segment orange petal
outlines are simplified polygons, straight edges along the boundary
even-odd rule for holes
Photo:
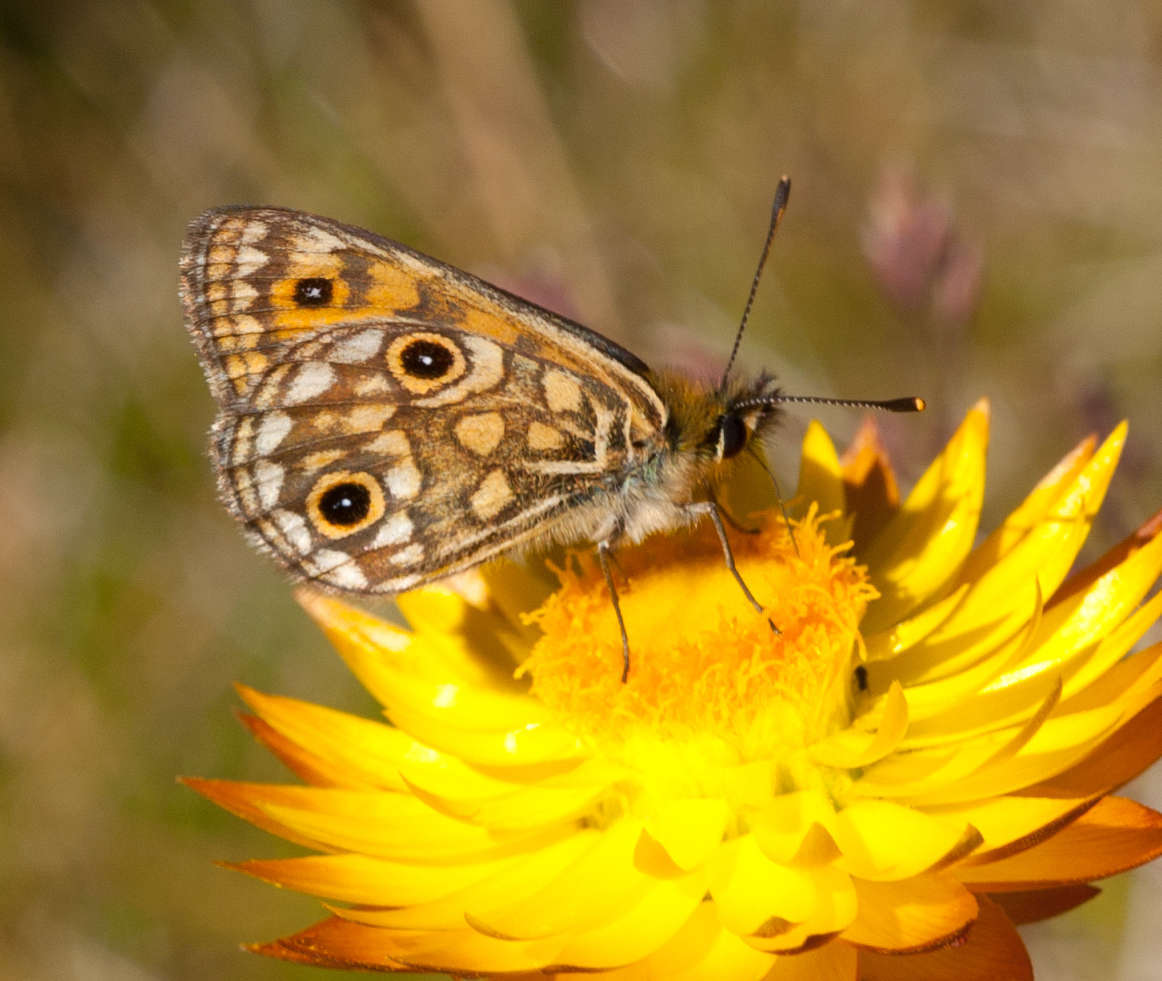
[[[294,935],[261,944],[250,944],[245,947],[252,952],[303,965],[350,970],[407,970],[409,965],[391,959],[383,949],[382,943],[364,928],[360,933],[336,918],[315,925]]]
[[[867,415],[842,457],[843,481],[847,511],[855,516],[852,534],[857,551],[874,537],[899,508],[899,492],[896,477],[874,419]]]
[[[978,903],[971,893],[951,875],[939,873],[930,873],[894,882],[870,882],[866,880],[854,880],[859,902],[859,916],[843,933],[843,939],[858,946],[876,951],[901,953],[930,950],[950,942],[960,936],[978,915]]]
[[[861,950],[859,959],[860,981],[1002,981],[1033,981],[1032,965],[1020,936],[1001,909],[985,897],[979,897],[980,910],[976,921],[961,941],[938,950],[911,955],[891,956]]]
[[[1008,857],[978,865],[970,858],[956,869],[957,877],[979,891],[1001,891],[1066,885],[1099,879],[1143,864],[1162,854],[1162,815],[1145,806],[1128,799],[1109,797],[1103,799],[1060,832],[1031,848]]]
[[[771,971],[762,981],[857,981],[859,956],[854,947],[837,941],[827,943],[816,949],[778,958]],[[726,978],[726,975],[706,975],[705,978]]]
[[[458,931],[398,931],[366,926],[336,917],[322,922],[291,936],[249,948],[255,952],[301,963],[350,969],[383,970],[404,970],[418,968],[456,973],[503,973],[538,970],[555,961],[561,940],[518,943],[495,940],[465,928]]]
[[[354,774],[338,771],[327,761],[295,744],[261,719],[241,712],[238,717],[256,740],[278,758],[287,768],[304,782],[312,786],[357,789],[373,789],[376,785],[364,779],[357,778]]]
[[[1031,795],[1066,796],[1075,798],[1107,793],[1137,776],[1162,756],[1162,698],[1158,698],[1137,714],[1081,762],[1048,781],[1030,787],[1024,792]]]
[[[1048,889],[995,893],[989,897],[1002,908],[1011,922],[1018,925],[1050,918],[1061,914],[1080,906],[1100,893],[1101,889],[1087,884],[1079,884]]]

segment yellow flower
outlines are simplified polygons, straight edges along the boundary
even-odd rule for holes
[[[618,629],[602,577],[586,553],[565,558],[555,589],[521,565],[501,564],[453,588],[424,590],[399,599],[410,631],[310,591],[299,596],[363,684],[382,704],[390,725],[243,688],[252,730],[307,786],[279,786],[196,780],[194,788],[254,823],[319,854],[236,864],[257,877],[333,901],[329,920],[254,950],[325,966],[539,977],[585,971],[616,979],[1029,979],[1032,967],[1013,925],[1066,911],[1097,893],[1091,882],[1162,854],[1162,815],[1111,793],[1162,754],[1162,644],[1128,653],[1162,612],[1162,594],[1148,595],[1162,569],[1162,518],[1156,518],[1091,566],[1067,577],[1114,471],[1126,430],[1084,442],[1062,460],[998,529],[978,543],[988,412],[979,406],[901,504],[891,470],[870,429],[841,460],[819,426],[807,432],[793,541],[778,514],[763,515],[757,533],[732,535],[740,571],[780,632],[752,611],[725,568],[713,529],[702,528],[619,550],[618,565],[633,667],[623,686]]]

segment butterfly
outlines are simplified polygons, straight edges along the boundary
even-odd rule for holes
[[[914,398],[878,403],[785,397],[770,374],[738,379],[730,371],[757,287],[757,272],[729,364],[718,385],[651,368],[632,353],[600,334],[402,244],[326,218],[272,207],[223,207],[206,212],[191,223],[182,249],[180,291],[186,323],[219,411],[211,433],[211,454],[222,499],[252,540],[296,576],[330,590],[393,595],[440,579],[521,547],[554,542],[595,544],[621,629],[624,679],[629,669],[629,646],[608,559],[615,544],[708,518],[715,524],[727,565],[753,608],[763,610],[735,568],[715,491],[728,481],[741,453],[770,433],[784,401],[801,400],[870,404],[903,411],[920,407]],[[761,269],[790,192],[784,177],[775,198]]]

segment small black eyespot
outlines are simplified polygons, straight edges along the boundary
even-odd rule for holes
[[[331,280],[324,277],[310,277],[298,280],[295,285],[294,294],[294,301],[301,306],[312,307],[317,307],[325,305],[331,301],[333,294],[333,284]]]
[[[868,673],[865,665],[859,665],[855,668],[854,677],[857,691],[864,692],[868,690]]]
[[[718,435],[717,444],[719,459],[726,459],[735,456],[745,448],[749,435],[746,425],[738,415],[727,413],[720,418],[718,425]]]
[[[320,514],[330,524],[343,527],[359,524],[368,515],[371,505],[371,495],[369,490],[358,482],[341,482],[329,488],[319,497],[317,506]]]
[[[400,363],[403,369],[409,376],[426,380],[435,380],[445,376],[454,363],[454,355],[446,346],[430,340],[416,340],[405,347],[400,354]]]

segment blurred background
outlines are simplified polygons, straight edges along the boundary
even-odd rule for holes
[[[283,771],[235,723],[233,681],[371,714],[375,708],[295,605],[279,572],[249,549],[217,501],[203,447],[213,407],[182,326],[176,292],[178,246],[187,220],[222,203],[283,204],[372,228],[583,320],[646,358],[713,372],[727,353],[759,250],[777,177],[793,174],[794,196],[763,284],[740,364],[777,371],[790,391],[845,396],[926,395],[930,413],[882,420],[907,486],[976,398],[989,396],[994,410],[985,528],[997,521],[1076,440],[1130,417],[1130,445],[1086,554],[1092,558],[1162,506],[1162,85],[1162,6],[1149,0],[925,3],[804,0],[794,3],[635,0],[375,2],[236,0],[8,3],[0,5],[0,268],[8,305],[0,330],[0,974],[20,979],[321,978],[331,974],[252,957],[236,944],[288,933],[320,918],[318,904],[214,867],[213,862],[290,851],[174,783],[175,774],[283,780]],[[1025,933],[1043,978],[1156,978],[1162,874],[1150,868],[1108,883],[1096,902]],[[774,456],[784,487],[793,487],[806,410],[789,420]],[[841,442],[859,426],[858,413],[821,409],[821,419]],[[1162,787],[1145,779],[1133,793],[1159,807]]]

